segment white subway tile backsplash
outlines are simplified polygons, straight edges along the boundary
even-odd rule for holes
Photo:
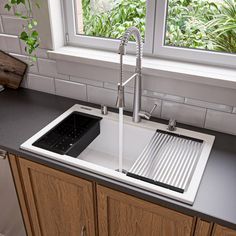
[[[69,75],[57,74],[56,78],[59,79],[64,80],[68,80],[66,81],[70,80],[70,79]]]
[[[133,111],[133,94],[129,93],[125,93],[125,105],[124,110],[129,111]],[[116,91],[115,99],[117,99],[117,93]]]
[[[24,79],[22,81],[20,85],[20,87],[27,88],[28,88],[28,76],[26,75]]]
[[[188,81],[180,80],[173,78],[163,78],[158,75],[154,77],[155,76],[151,76],[143,75],[143,89],[160,92],[167,94],[173,94],[182,97],[192,98],[193,99],[206,101],[219,104],[223,104],[236,106],[236,96],[235,89],[219,87],[210,85],[202,84],[196,80],[196,83]]]
[[[2,17],[2,21],[4,30],[4,33],[13,35],[17,35],[18,36],[23,29],[23,27],[26,23],[26,21],[18,18],[19,17],[11,16],[7,16],[3,15]]]
[[[86,64],[70,62],[61,61],[57,61],[57,65],[58,73],[67,74],[75,77],[79,77],[97,81],[108,82],[118,83],[120,75],[119,68],[118,66],[117,69],[113,69],[102,67],[95,66]],[[128,78],[133,74],[129,72],[124,72],[124,80],[128,79]],[[129,85],[132,86],[133,84],[133,80]]]
[[[165,94],[157,92],[144,89],[142,92],[142,95],[150,97],[158,98],[159,99],[163,99],[164,95]]]
[[[56,62],[52,60],[46,59],[38,58],[38,65],[39,73],[43,75],[53,77],[57,77],[58,73],[57,72]]]
[[[88,102],[91,102],[97,104],[102,104],[108,106],[115,107],[116,100],[117,96],[117,94],[115,91],[107,89],[96,87],[88,85],[87,88]]]
[[[144,96],[153,97],[160,99],[172,101],[180,103],[184,103],[184,98],[179,96],[166,94],[153,91],[145,89],[144,89],[142,93]]]
[[[87,87],[88,97],[88,101],[99,105],[101,104],[112,107],[116,107],[117,92],[113,90],[97,87],[92,86],[88,85]],[[133,101],[133,95],[129,93],[125,93],[125,106],[124,110],[131,111],[132,111]]]
[[[0,49],[7,52],[16,53],[21,53],[19,39],[17,36],[10,35],[0,34]]]
[[[61,96],[68,97],[79,100],[87,101],[86,88],[86,86],[82,84],[72,82],[68,81],[55,79],[55,90],[57,95]]]
[[[211,103],[203,101],[187,98],[185,98],[185,103],[191,105],[207,108],[221,111],[228,112],[232,112],[232,108],[233,109],[231,106],[219,104]]]
[[[154,98],[153,98],[142,96],[142,104],[141,109],[144,111],[150,112],[154,105],[157,104],[157,106],[153,113],[152,114],[153,117],[160,117],[161,115],[161,108],[162,104],[161,100]]]
[[[177,121],[178,122],[184,123],[200,127],[203,127],[204,125],[206,110],[207,109],[191,106],[183,104],[174,103],[174,102],[163,101],[162,108],[162,112],[161,117],[165,119],[175,118]]]
[[[165,100],[173,101],[179,103],[184,103],[184,98],[179,96],[166,94],[163,96],[164,101]]]
[[[117,91],[118,89],[118,83],[114,83],[104,82],[104,88],[111,89]],[[129,86],[125,86],[124,91],[127,93],[134,93],[134,88]]]
[[[76,77],[70,76],[70,80],[74,82],[80,83],[84,84],[91,85],[98,87],[103,87],[103,82],[99,81],[91,80],[79,77]]]
[[[101,105],[99,104],[101,104],[112,107],[116,107],[117,92],[113,90],[91,86],[87,86],[88,96],[88,101],[94,103]],[[126,93],[125,96],[125,105],[126,105],[124,109],[130,111],[132,110],[132,103],[133,95],[128,93]]]
[[[36,56],[40,58],[43,58],[48,59],[48,54],[47,53],[48,49],[38,48],[36,51]]]
[[[212,129],[218,131],[232,134],[236,135],[236,115],[234,114],[217,111],[209,110],[207,110],[206,122],[205,123],[205,128],[210,129]]]
[[[110,89],[113,90],[117,90],[118,87],[117,84],[114,83],[104,82],[104,88]]]
[[[28,88],[35,90],[42,91],[48,93],[55,94],[54,79],[52,78],[42,76],[31,74],[29,74],[28,77]]]
[[[88,101],[93,103],[100,104],[98,105],[103,104],[108,106],[115,107],[117,96],[117,92],[113,90],[102,88],[92,86],[88,86],[87,88],[88,92]],[[150,111],[154,105],[155,104],[159,105],[158,106],[155,111],[154,110],[153,116],[158,117],[160,117],[161,109],[161,100],[153,98],[145,97],[143,95],[142,100],[142,110],[146,111]],[[133,109],[133,94],[127,93],[125,93],[125,106],[124,110],[132,111]]]

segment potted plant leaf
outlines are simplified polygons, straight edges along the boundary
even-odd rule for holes
[[[23,24],[22,29],[22,30],[19,36],[22,41],[24,42],[25,46],[24,50],[30,57],[31,61],[36,61],[37,57],[36,56],[36,50],[39,46],[40,41],[39,34],[37,30],[37,20],[33,18],[32,4],[34,4],[37,8],[41,8],[38,2],[37,1],[25,0],[8,0],[8,1],[5,5],[5,10],[10,11],[14,6],[15,10],[15,15],[21,19],[23,19],[25,23]]]

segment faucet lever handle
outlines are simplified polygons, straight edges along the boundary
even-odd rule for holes
[[[158,105],[155,103],[153,107],[149,113],[150,115],[151,116],[153,112],[154,112]]]
[[[140,111],[139,114],[140,116],[148,120],[150,119],[153,113],[157,107],[159,105],[155,104],[154,105],[150,112]]]

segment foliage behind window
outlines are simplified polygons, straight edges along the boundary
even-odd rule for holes
[[[192,48],[234,53],[236,52],[236,0],[168,0],[168,12],[166,28],[165,45],[171,46]],[[145,34],[146,0],[139,0],[135,1],[131,0],[123,0],[117,1],[116,5],[110,10],[102,12],[91,11],[91,0],[82,0],[83,16],[83,34],[90,36],[94,36],[110,38],[120,38],[128,27],[135,26],[140,29],[143,39]]]
[[[146,5],[146,0],[135,0],[137,1],[130,0],[122,0],[115,5],[110,11],[99,13],[93,12],[91,9],[91,4],[90,0],[82,0],[83,13],[84,35],[112,38],[120,38],[128,27],[132,26],[136,26],[142,33],[144,39],[145,27]]]
[[[236,52],[236,0],[169,0],[168,10],[167,27],[165,44],[172,46],[179,46],[183,47],[203,49],[226,52]]]

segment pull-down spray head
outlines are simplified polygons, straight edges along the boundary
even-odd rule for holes
[[[120,108],[124,108],[125,107],[125,103],[124,90],[124,86],[123,86],[119,84],[118,87],[118,92],[117,96],[116,107]]]

